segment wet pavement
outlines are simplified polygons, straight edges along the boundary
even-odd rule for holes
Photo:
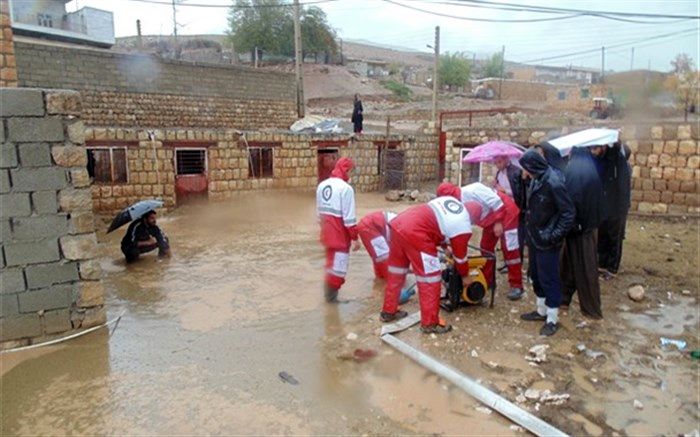
[[[109,319],[125,312],[114,333],[102,330],[59,346],[1,356],[2,434],[427,434],[523,434],[506,419],[482,409],[473,399],[386,347],[377,339],[381,287],[373,282],[371,262],[364,250],[351,254],[350,271],[342,294],[352,302],[336,307],[322,303],[322,252],[318,244],[313,194],[273,193],[261,195],[241,194],[226,204],[186,206],[158,219],[171,241],[174,257],[163,261],[150,254],[134,265],[124,265],[118,245],[123,231],[100,236]],[[572,393],[572,401],[562,407],[522,405],[568,432],[596,434],[681,433],[698,428],[698,367],[678,351],[663,351],[648,342],[660,335],[689,337],[689,346],[697,348],[697,290],[692,297],[677,297],[667,303],[616,311],[618,300],[606,302],[611,307],[603,323],[577,329],[578,316],[563,317],[564,330],[552,344],[551,362],[532,367],[523,357],[530,346],[543,342],[529,326],[519,324],[516,312],[529,308],[532,299],[514,304],[499,299],[495,309],[475,308],[444,316],[457,327],[452,335],[434,338],[412,331],[401,334],[406,341],[432,353],[512,400],[524,387],[534,387]],[[387,204],[378,194],[358,194],[358,215],[384,207],[399,211],[409,204]],[[567,357],[581,341],[608,354],[598,365],[581,356]],[[375,350],[379,354],[363,363],[347,359],[358,348]],[[300,384],[285,383],[278,373],[290,373]],[[642,413],[631,406],[636,397],[646,405]],[[618,323],[630,328],[617,333]],[[406,306],[415,312],[415,301]]]

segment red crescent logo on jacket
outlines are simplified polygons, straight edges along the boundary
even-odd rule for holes
[[[446,200],[444,203],[444,207],[450,212],[454,214],[459,214],[463,211],[464,207],[463,207],[462,203],[449,199],[451,200]]]
[[[322,197],[324,201],[328,201],[331,198],[332,194],[332,188],[329,184],[322,189]]]

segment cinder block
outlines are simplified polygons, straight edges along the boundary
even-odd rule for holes
[[[34,289],[46,287],[57,284],[65,283],[78,280],[78,268],[77,263],[72,262],[68,263],[57,263],[33,265],[25,268],[25,272],[28,289]]]
[[[7,266],[13,266],[58,261],[60,257],[58,246],[58,241],[55,239],[48,239],[35,242],[5,243],[4,250]]]
[[[0,194],[0,218],[21,217],[31,215],[31,207],[29,199],[29,193],[12,193],[10,194]]]
[[[68,185],[66,172],[63,168],[57,167],[44,167],[40,168],[23,168],[11,170],[11,177],[14,191],[19,191],[60,190]]]
[[[58,208],[57,191],[38,191],[31,194],[32,203],[34,211],[38,214],[54,214],[58,212]]]
[[[11,185],[9,175],[9,171],[7,170],[0,170],[0,193],[8,193],[11,189]]]
[[[22,268],[9,268],[0,270],[0,293],[5,294],[15,293],[23,291],[26,289],[24,274]]]
[[[18,295],[19,301],[19,309],[21,313],[36,312],[36,311],[69,308],[73,300],[73,292],[74,286],[71,284],[62,284],[39,290],[33,291],[27,291]]]
[[[38,314],[24,314],[17,316],[4,318],[0,319],[0,341],[6,341],[29,337],[35,337],[41,335],[41,322]]]
[[[7,241],[10,241],[11,237],[11,234],[10,221],[6,219],[0,219],[0,243]]]
[[[69,309],[62,309],[60,310],[48,311],[44,313],[43,320],[44,332],[48,334],[65,332],[71,330],[72,328]]]
[[[68,219],[66,215],[47,215],[43,216],[36,216],[20,218],[16,218],[12,220],[12,235],[15,240],[33,240],[52,237],[56,238],[68,234]]]
[[[0,147],[0,168],[7,168],[16,167],[18,164],[17,153],[15,144],[3,143]]]
[[[0,91],[0,116],[4,117],[15,116],[40,116],[44,115],[44,103],[41,89],[21,88],[2,88]]]
[[[7,120],[8,136],[9,141],[20,142],[34,142],[41,141],[52,142],[63,141],[64,135],[62,122],[60,117],[45,117],[43,118],[11,118]]]
[[[19,161],[22,167],[40,167],[52,165],[50,146],[46,143],[29,143],[25,144],[20,144],[18,148],[19,150]]]
[[[19,314],[18,298],[18,294],[4,294],[0,296],[0,314],[4,317],[13,316]]]

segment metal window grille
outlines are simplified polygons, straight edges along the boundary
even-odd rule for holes
[[[176,152],[177,175],[181,175],[202,174],[206,173],[206,149],[178,149]]]
[[[87,169],[88,173],[95,183],[128,183],[128,174],[127,155],[125,147],[96,147],[87,149],[87,158],[88,156]]]

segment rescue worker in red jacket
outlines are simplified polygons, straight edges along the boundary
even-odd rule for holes
[[[521,264],[518,235],[519,215],[519,209],[512,198],[503,192],[499,192],[481,183],[477,182],[461,187],[461,197],[466,207],[472,223],[483,229],[480,245],[481,251],[494,253],[499,239],[508,273],[510,291],[507,297],[511,300],[518,300],[524,295],[523,288]],[[483,272],[490,286],[494,286],[495,260],[490,260],[485,264]]]
[[[351,159],[343,157],[337,161],[330,177],[318,185],[316,194],[317,214],[321,225],[320,240],[326,251],[325,276],[324,290],[326,301],[332,303],[338,303],[338,292],[345,280],[348,267],[350,244],[354,241],[353,250],[358,250],[359,246],[355,208],[354,189],[348,184],[350,171],[355,167]]]
[[[375,277],[383,280],[387,280],[387,264],[389,256],[389,224],[391,220],[397,216],[392,212],[377,211],[366,215],[360,221],[357,228],[359,237],[371,258],[374,266]]]
[[[397,216],[389,225],[391,231],[390,250],[388,265],[388,280],[385,291],[384,305],[380,317],[383,322],[389,322],[405,317],[408,313],[398,310],[400,292],[410,265],[415,275],[418,286],[421,315],[421,330],[425,333],[445,333],[451,331],[452,326],[440,324],[439,309],[441,282],[441,265],[436,247],[449,242],[455,262],[455,266],[466,287],[472,282],[468,275],[469,269],[467,257],[468,243],[471,236],[471,226],[467,212],[460,200],[461,194],[458,187],[452,186],[454,190],[449,190],[449,194],[438,197],[425,204],[412,207]]]

